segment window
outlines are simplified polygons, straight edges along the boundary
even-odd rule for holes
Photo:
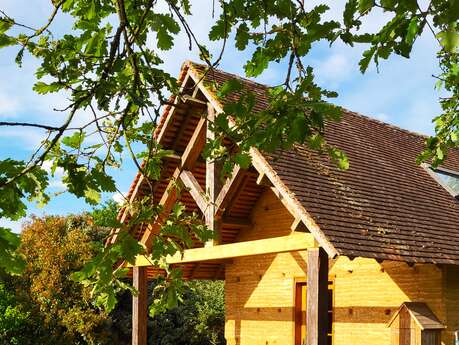
[[[434,169],[430,167],[427,167],[429,173],[434,177],[437,182],[441,185],[451,194],[456,198],[459,199],[459,172],[457,172],[441,168]]]
[[[454,197],[459,200],[459,171],[455,171],[447,169],[441,168],[434,169],[429,164],[423,164],[424,169],[444,188]]]
[[[457,175],[440,170],[434,170],[434,171],[442,182],[453,192],[453,195],[457,197],[459,194],[459,175]]]

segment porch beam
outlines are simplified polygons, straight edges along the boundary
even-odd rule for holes
[[[132,300],[132,345],[147,345],[147,326],[148,316],[147,312],[148,308],[147,279],[147,267],[137,267],[133,267],[133,287],[138,291],[138,295],[133,295]]]
[[[313,237],[310,233],[301,233],[297,232],[287,236],[283,236],[266,239],[240,242],[209,247],[186,249],[181,253],[176,253],[175,255],[166,257],[167,264],[177,264],[220,260],[267,254],[280,253],[294,251],[306,250],[315,246],[316,244]],[[142,255],[136,258],[135,266],[150,266],[152,261]]]
[[[327,341],[328,307],[328,256],[323,248],[313,248],[308,250],[307,275],[307,321],[306,325],[307,329],[307,345],[326,345]]]
[[[217,215],[223,213],[225,209],[229,202],[232,198],[238,191],[237,186],[240,184],[243,173],[239,165],[234,165],[233,171],[231,175],[225,182],[221,189],[215,202]]]
[[[182,182],[189,192],[204,215],[206,210],[209,206],[208,202],[205,197],[205,192],[204,192],[196,179],[190,171],[185,170],[180,173],[180,178]]]
[[[208,207],[206,208],[205,217],[207,227],[214,232],[214,238],[206,243],[206,246],[212,246],[220,244],[221,240],[221,221],[215,216],[216,212],[216,200],[222,186],[221,185],[220,177],[221,165],[213,159],[207,159],[206,164],[206,192],[209,203]],[[208,106],[207,119],[206,140],[210,141],[215,139],[215,134],[211,128],[212,123],[215,121],[215,109],[209,102]]]

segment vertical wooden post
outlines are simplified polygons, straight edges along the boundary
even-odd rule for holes
[[[216,208],[215,203],[222,186],[220,175],[221,168],[219,163],[208,159],[206,162],[206,193],[209,200],[209,204],[206,210],[205,218],[206,220],[206,224],[215,234],[215,239],[209,242],[205,245],[210,246],[220,244],[221,240],[221,232],[220,234],[221,221],[216,218]],[[210,128],[210,123],[214,122],[215,118],[215,108],[208,102],[207,126],[206,137],[207,140],[211,140],[215,139],[215,133]]]
[[[138,296],[133,296],[132,303],[132,345],[147,345],[147,323],[148,317],[147,313],[148,307],[148,296],[147,289],[148,285],[147,278],[147,267],[134,266],[133,269],[133,286],[138,292]]]
[[[307,345],[327,345],[328,307],[328,256],[323,248],[312,248],[308,250],[307,288]]]

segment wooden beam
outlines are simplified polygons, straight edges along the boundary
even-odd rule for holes
[[[226,206],[232,198],[237,192],[237,187],[241,181],[241,178],[243,174],[241,170],[240,166],[236,165],[233,170],[231,175],[225,182],[221,189],[215,202],[216,208],[216,213],[221,214],[224,210]]]
[[[147,277],[147,267],[133,267],[133,287],[138,291],[138,295],[133,295],[132,300],[132,345],[147,345],[147,326],[148,316],[147,312],[148,308],[148,297],[147,290],[148,286]]]
[[[328,307],[328,256],[323,248],[313,248],[308,250],[307,275],[307,333],[307,345],[327,345]]]
[[[187,95],[183,95],[182,98],[185,104],[186,103],[191,103],[202,106],[203,108],[207,107],[207,102],[202,100],[198,99],[194,96]]]
[[[186,187],[198,206],[204,214],[209,206],[209,204],[205,197],[205,193],[202,189],[198,182],[190,171],[185,170],[180,173],[180,178],[185,187]]]
[[[158,232],[164,219],[166,219],[171,211],[174,204],[177,198],[175,187],[176,180],[179,178],[180,174],[183,169],[191,169],[197,160],[205,143],[205,125],[206,121],[205,118],[201,118],[198,123],[188,144],[184,152],[181,157],[181,162],[174,172],[165,191],[162,196],[159,203],[163,208],[161,215],[156,218],[147,228],[142,237],[141,241],[146,247],[148,252],[151,248],[151,241],[154,234]]]
[[[181,156],[176,154],[168,154],[163,157],[163,160],[176,162],[180,162],[181,160]]]
[[[272,184],[271,182],[264,172],[260,173],[256,181],[257,185],[265,186],[270,187],[272,186]]]
[[[217,246],[188,249],[184,250],[183,253],[176,253],[175,255],[166,257],[167,264],[177,264],[220,260],[266,254],[305,250],[309,248],[313,248],[315,244],[313,236],[309,233],[301,233],[297,232],[287,236],[276,237],[272,238],[227,244],[222,244]],[[151,261],[142,254],[136,258],[135,266],[151,266]]]
[[[219,220],[216,216],[216,200],[221,188],[221,182],[220,178],[221,164],[212,159],[207,159],[206,164],[206,193],[209,201],[209,205],[206,210],[205,217],[207,227],[214,232],[214,238],[206,243],[206,246],[218,245],[221,241],[221,224]],[[208,107],[206,137],[207,141],[215,140],[215,134],[211,128],[211,124],[215,121],[215,110],[209,102]]]
[[[181,159],[181,169],[188,169],[192,168],[192,167],[199,157],[203,148],[205,143],[205,138],[206,120],[203,116],[199,121],[188,144],[183,153]]]
[[[165,134],[172,123],[174,117],[174,113],[178,105],[181,101],[181,99],[178,95],[174,100],[174,104],[170,108],[166,118],[157,137],[157,140],[160,144]],[[189,77],[189,74],[187,74],[184,80],[182,85],[185,86],[188,81]]]

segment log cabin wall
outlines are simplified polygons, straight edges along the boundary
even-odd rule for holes
[[[294,285],[294,277],[305,276],[307,252],[293,254],[287,253],[263,255],[234,259],[232,264],[226,266],[225,294],[226,316],[225,335],[228,345],[243,344],[287,344],[292,344],[294,333]],[[274,194],[268,190],[258,200],[252,212],[252,228],[239,233],[238,241],[242,241],[288,235],[291,231],[290,226],[294,220]]]
[[[458,270],[449,272],[449,280],[445,282],[444,270],[435,265],[427,264],[408,265],[402,262],[385,261],[380,263],[373,259],[358,258],[351,260],[345,257],[340,257],[336,260],[330,260],[330,280],[334,282],[333,345],[391,345],[391,330],[386,326],[392,315],[404,301],[419,301],[426,302],[439,319],[446,324],[446,315],[454,316],[456,326],[459,304],[445,308],[445,296],[450,300],[459,301],[459,279]],[[296,281],[304,281],[306,277],[307,263],[307,252],[298,252],[256,256],[234,259],[232,263],[227,265],[225,283],[226,315],[225,335],[228,345],[245,345],[294,344],[294,294]],[[252,212],[252,227],[239,234],[238,241],[251,240],[288,235],[294,219],[272,192],[268,190],[259,199]],[[451,332],[442,332],[442,345],[452,345]]]
[[[419,264],[411,267],[404,262],[385,261],[381,264],[372,259],[357,258],[352,261],[345,257],[340,257],[332,263],[331,274],[335,283],[334,298],[334,345],[357,344],[396,345],[391,342],[391,332],[387,325],[391,317],[403,302],[412,301],[425,302],[443,323],[446,317],[443,296],[442,282],[443,278],[442,270],[434,265],[423,265]],[[450,345],[454,343],[443,343]]]
[[[442,332],[442,340],[444,344],[454,344],[454,331],[459,330],[459,267],[455,266],[447,266],[444,268],[445,274],[444,297],[445,301],[446,311],[446,323],[447,329]]]

